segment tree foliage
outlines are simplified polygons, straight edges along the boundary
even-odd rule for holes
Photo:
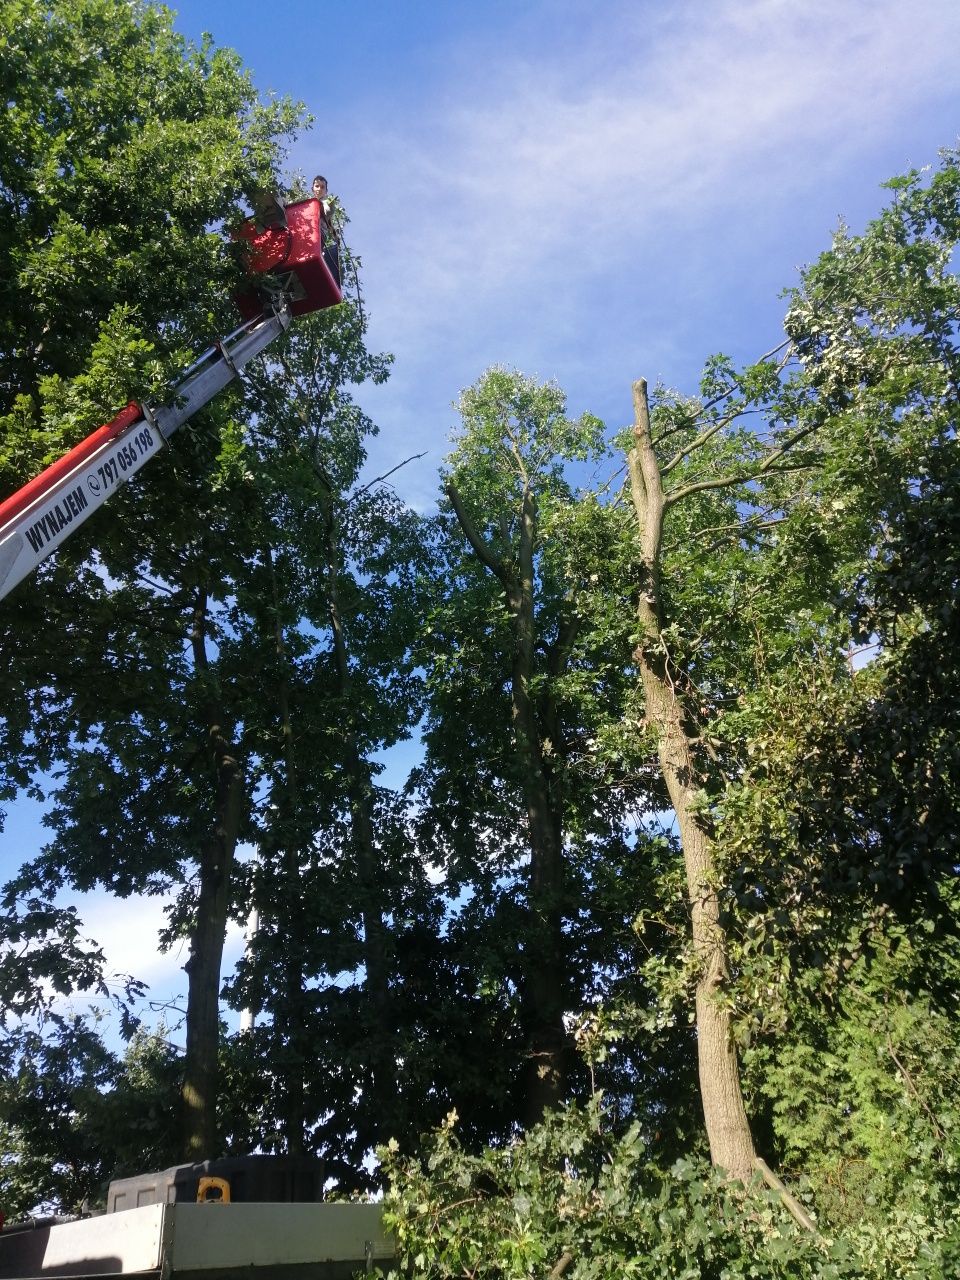
[[[242,396],[226,397],[4,608],[0,798],[53,790],[49,844],[6,891],[2,919],[4,1176],[12,1205],[75,1204],[114,1172],[227,1150],[318,1152],[345,1190],[389,1180],[387,1207],[410,1275],[937,1277],[957,1266],[960,1042],[957,1037],[957,476],[960,155],[946,152],[937,171],[895,180],[889,206],[858,235],[844,227],[788,294],[784,342],[744,368],[717,354],[689,392],[634,384],[634,425],[617,439],[591,414],[571,415],[561,388],[497,366],[463,392],[437,516],[416,516],[366,463],[372,424],[354,389],[386,379],[390,359],[367,350],[364,308],[353,301],[299,323],[250,374]],[[130,397],[151,396],[227,318],[235,268],[222,235],[246,195],[269,180],[300,117],[289,103],[260,104],[233,54],[179,40],[166,10],[111,0],[10,1],[2,7],[9,131],[0,144],[0,278],[15,303],[0,322],[0,479],[9,489]],[[87,1022],[50,1005],[63,992],[105,990],[102,958],[59,893],[93,886],[124,896],[177,891],[166,940],[190,939],[186,1062],[143,1033],[119,1061]],[[219,971],[225,928],[256,908],[260,927],[224,994]],[[384,785],[382,755],[419,732],[425,751],[405,794]],[[761,1187],[763,1161],[777,1168],[817,1217],[810,1232],[787,1193]],[[220,997],[257,1013],[256,1028],[229,1037],[219,1022]],[[179,1088],[187,1124],[171,1122]]]
[[[0,323],[0,485],[11,492],[131,398],[162,396],[169,377],[233,322],[229,293],[237,274],[218,229],[239,215],[244,193],[271,182],[302,112],[284,99],[263,105],[233,52],[191,44],[175,33],[169,9],[118,0],[7,0],[0,8],[5,125],[0,146],[0,279],[7,305]],[[114,694],[124,706],[107,717],[125,719],[135,698],[120,688],[141,681],[143,668],[155,659],[154,686],[169,657],[175,669],[182,655],[163,646],[161,626],[148,634],[142,659],[124,639],[124,614],[134,618],[149,605],[145,590],[115,601],[100,565],[119,578],[142,569],[171,574],[169,547],[196,543],[213,504],[196,498],[217,471],[220,414],[187,441],[178,459],[158,459],[149,489],[121,495],[29,583],[5,602],[2,620],[3,715],[0,719],[0,799],[27,786],[41,799],[41,777],[101,720]],[[126,724],[128,754],[137,744],[137,727]],[[117,864],[120,880],[135,873]]]
[[[755,1150],[810,1184],[828,1251],[786,1248],[782,1258],[736,1262],[746,1224],[716,1254],[717,1273],[916,1275],[948,1274],[956,1253],[954,1101],[934,1080],[954,1078],[956,973],[953,632],[957,583],[951,494],[956,430],[958,162],[947,152],[937,173],[898,180],[890,207],[858,237],[843,229],[789,297],[786,343],[744,370],[720,356],[708,362],[696,396],[657,391],[649,412],[641,385],[632,448],[633,514],[615,502],[604,508],[611,559],[628,579],[616,598],[638,612],[639,707],[603,737],[607,752],[652,741],[633,726],[647,719],[676,817],[685,863],[673,928],[693,927],[684,946],[663,944],[641,970],[651,1004],[620,999],[596,1025],[618,1054],[629,1037],[689,1016],[697,1022],[701,1086],[714,1162],[749,1183]],[[393,1163],[397,1209],[414,1274],[483,1274],[519,1274],[529,1265],[578,1270],[555,1235],[519,1220],[510,1183],[475,1196],[469,1156],[457,1156],[447,1195],[439,1147],[424,1166]],[[549,1180],[550,1161],[515,1146],[482,1159],[518,1163],[518,1179]],[[730,1099],[741,1107],[742,1156],[725,1143]],[[704,1061],[705,1029],[712,1021],[721,1053]],[[718,1095],[708,1096],[722,1056],[732,1069]],[[537,1209],[555,1213],[561,1194],[552,1186]],[[671,921],[663,900],[641,925]],[[650,1246],[637,1244],[610,1257],[635,1259]]]
[[[594,1103],[582,1110],[567,1107],[510,1144],[472,1155],[457,1141],[455,1113],[425,1141],[419,1157],[404,1157],[393,1148],[382,1153],[392,1187],[386,1199],[386,1221],[398,1234],[399,1267],[387,1276],[409,1275],[419,1280],[467,1280],[540,1274],[554,1278],[681,1277],[727,1280],[740,1276],[811,1280],[886,1280],[946,1276],[956,1259],[956,1224],[895,1208],[881,1231],[870,1221],[854,1223],[842,1236],[806,1232],[787,1214],[779,1197],[756,1180],[747,1187],[724,1178],[706,1162],[685,1158],[664,1167],[649,1148],[638,1124],[619,1134],[606,1128],[603,1111]]]

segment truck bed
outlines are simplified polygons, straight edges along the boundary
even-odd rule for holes
[[[257,1280],[344,1280],[394,1256],[394,1245],[383,1229],[380,1207],[375,1204],[234,1203],[226,1204],[171,1203],[153,1205],[57,1225],[0,1234],[0,1280],[28,1280],[55,1277],[137,1276],[170,1280],[252,1280],[255,1267]]]

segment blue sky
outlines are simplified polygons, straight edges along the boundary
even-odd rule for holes
[[[839,214],[858,226],[880,205],[879,183],[905,168],[930,163],[960,128],[956,51],[960,45],[960,6],[952,1],[750,0],[666,4],[543,0],[485,3],[339,0],[320,6],[206,2],[179,5],[181,30],[194,37],[204,28],[239,50],[259,85],[303,99],[318,120],[291,153],[292,166],[325,173],[351,214],[351,239],[363,259],[373,342],[397,355],[394,377],[366,401],[383,431],[374,456],[377,466],[426,449],[429,455],[399,483],[417,505],[431,505],[456,393],[491,363],[504,362],[563,384],[576,411],[587,407],[616,426],[629,416],[629,382],[638,375],[690,386],[706,355],[718,349],[747,358],[776,344],[782,310],[779,293],[826,243]]]
[[[259,88],[303,99],[317,121],[290,152],[290,168],[324,172],[352,218],[348,237],[362,259],[372,344],[397,357],[391,381],[361,397],[382,430],[370,457],[373,474],[423,450],[428,456],[396,477],[399,490],[420,509],[432,506],[457,392],[498,361],[562,384],[575,414],[589,408],[615,428],[629,420],[631,380],[639,376],[691,389],[706,355],[719,350],[747,360],[778,343],[783,304],[778,295],[825,246],[839,216],[858,228],[884,201],[878,184],[897,172],[935,162],[938,147],[956,145],[960,128],[960,5],[951,0],[706,0],[684,3],[563,0],[328,0],[323,5],[232,0],[182,0],[176,26],[194,40],[204,31],[239,52]],[[83,905],[90,933],[106,942],[116,968],[136,970],[165,999],[181,987],[183,955],[157,960],[150,943],[158,906],[96,900]],[[44,842],[34,805],[14,806],[0,844],[0,872],[10,872]]]

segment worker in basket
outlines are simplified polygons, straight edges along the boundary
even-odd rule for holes
[[[335,213],[325,177],[321,175],[315,175],[312,185],[312,195],[320,202],[323,251],[324,259],[338,285],[342,285],[340,262],[339,232],[335,220]]]

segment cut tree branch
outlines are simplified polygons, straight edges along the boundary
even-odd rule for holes
[[[558,1280],[562,1277],[574,1260],[575,1255],[570,1251],[566,1249],[548,1274],[547,1280]]]
[[[768,1186],[778,1194],[784,1206],[797,1223],[808,1231],[816,1235],[817,1231],[816,1223],[801,1204],[789,1191],[781,1180],[773,1172],[764,1160],[758,1156],[755,1160],[755,1164]]]

